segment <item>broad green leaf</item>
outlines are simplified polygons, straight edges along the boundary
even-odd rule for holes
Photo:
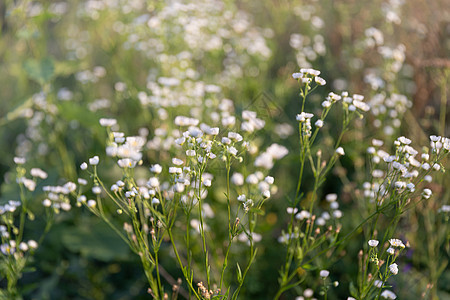
[[[62,238],[62,241],[65,247],[69,248],[72,252],[79,252],[84,256],[104,261],[109,261],[119,259],[125,259],[130,253],[127,244],[123,242],[117,234],[103,222],[100,222],[89,227],[75,228],[67,228]]]
[[[52,78],[54,74],[54,62],[50,57],[46,57],[40,60],[33,59],[29,59],[24,62],[23,66],[29,77],[42,85],[49,82]]]
[[[96,129],[101,129],[98,122],[98,117],[86,107],[81,106],[71,101],[66,101],[58,103],[59,111],[62,117],[68,121],[76,120],[78,122],[82,125],[87,128]]]
[[[359,298],[359,294],[354,284],[352,283],[354,282],[350,282],[349,288],[350,290],[350,295],[355,298],[357,299]]]

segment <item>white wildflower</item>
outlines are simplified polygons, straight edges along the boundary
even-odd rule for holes
[[[390,272],[395,275],[397,275],[399,270],[398,269],[398,265],[395,263],[394,263],[390,265],[389,268]]]
[[[89,158],[89,164],[94,166],[97,165],[98,165],[99,161],[99,157],[97,156],[93,156],[95,157]]]
[[[381,298],[382,297],[386,299],[396,299],[397,297],[392,291],[388,290],[384,290],[381,294]]]
[[[345,155],[344,149],[342,147],[338,147],[336,150],[336,153],[341,156]]]
[[[244,184],[244,176],[240,173],[236,173],[238,172],[234,173],[233,174],[230,179],[232,183],[238,186],[240,186]]]
[[[117,120],[116,119],[108,118],[101,118],[99,121],[100,125],[104,127],[111,127],[117,124]]]
[[[158,174],[162,172],[162,166],[158,164],[155,164],[151,166],[150,171],[154,173]]]
[[[315,122],[315,126],[319,127],[317,128],[322,128],[324,124],[323,120],[320,119]]]
[[[287,211],[288,214],[296,214],[298,212],[298,208],[287,207],[286,211]]]
[[[368,243],[370,247],[377,247],[379,243],[379,241],[377,240],[369,240]]]
[[[392,247],[396,247],[405,248],[405,246],[401,240],[397,239],[390,239],[389,242]]]
[[[38,168],[33,168],[30,170],[30,174],[34,177],[38,177],[42,179],[46,179],[48,176],[48,174],[44,171]]]
[[[321,270],[320,273],[320,277],[325,278],[327,278],[329,275],[329,271],[327,270]]]

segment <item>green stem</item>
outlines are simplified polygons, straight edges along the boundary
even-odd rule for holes
[[[227,193],[226,197],[227,197],[228,219],[228,233],[229,241],[223,263],[222,268],[220,279],[219,289],[222,290],[222,286],[224,275],[225,269],[227,268],[228,262],[228,257],[229,253],[232,243],[233,238],[232,234],[231,215],[230,194],[230,174],[231,164],[230,159],[228,156],[227,163]]]
[[[173,238],[172,232],[170,228],[167,231],[176,257],[179,265],[182,270],[184,276],[186,280],[190,291],[194,294],[197,299],[201,300],[201,298],[193,287],[192,284],[192,278],[190,278],[191,274],[190,276],[191,273],[186,273],[191,271],[187,271],[185,267],[183,265],[178,252],[175,242]]]
[[[22,241],[24,228],[25,222],[25,218],[27,211],[27,200],[24,194],[23,187],[23,186],[24,185],[20,184],[20,195],[22,202],[22,208],[20,213],[20,217],[19,230],[16,240],[16,244],[17,242],[18,244]]]
[[[158,288],[162,296],[164,293],[164,292],[162,288],[160,276],[159,269],[158,252],[159,251],[155,251],[154,256],[155,256],[154,260],[155,260],[157,280]]]
[[[208,254],[206,246],[206,241],[204,229],[202,211],[202,204],[201,206],[202,201],[200,197],[198,198],[199,204],[199,211],[200,225],[200,229],[202,241],[202,245],[204,256],[204,261],[205,267],[206,277],[208,288],[209,290],[210,286],[209,270],[208,265]]]
[[[445,137],[445,132],[447,104],[447,83],[450,72],[450,71],[446,70],[445,70],[443,76],[441,80],[441,93],[440,114],[439,122],[440,126],[440,130],[439,131],[441,136]]]
[[[236,300],[239,294],[240,290],[243,285],[244,282],[247,274],[256,256],[257,251],[253,247],[253,243],[252,239],[250,239],[251,249],[251,255],[250,260],[242,276],[241,282],[240,282],[238,287],[233,294],[232,299],[232,300]]]
[[[186,217],[186,239],[187,259],[187,272],[191,273],[191,258],[190,239],[190,220],[191,206],[188,210]],[[192,293],[191,289],[189,289],[189,300],[191,297],[191,293]],[[181,265],[180,265],[181,267],[183,266]]]

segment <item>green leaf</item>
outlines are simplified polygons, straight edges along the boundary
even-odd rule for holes
[[[296,250],[298,251],[296,251],[297,253],[297,259],[301,262],[303,259],[303,251],[301,247],[299,245]]]
[[[242,281],[242,274],[241,269],[239,265],[239,263],[237,263],[237,279],[240,284]]]
[[[440,276],[446,268],[448,264],[448,261],[444,260],[441,264],[441,267],[438,269],[437,274]]]
[[[349,288],[350,290],[350,295],[355,298],[357,299],[359,298],[359,294],[354,284],[352,283],[354,282],[350,282]]]
[[[50,57],[46,57],[40,60],[33,59],[29,59],[24,62],[23,67],[28,74],[29,77],[42,85],[49,82],[52,78],[54,74],[54,62]]]
[[[55,75],[62,76],[67,76],[73,74],[77,72],[84,67],[84,66],[77,61],[55,61]]]
[[[5,298],[5,300],[10,299],[10,297],[7,292],[0,289],[0,300],[4,300]]]
[[[254,207],[250,209],[249,212],[254,213],[261,215],[264,215],[265,213],[262,209],[256,208]]]
[[[302,265],[302,268],[306,270],[313,270],[317,268],[310,264],[304,264],[306,265]]]
[[[128,245],[106,224],[102,222],[95,224],[89,224],[92,226],[86,226],[75,228],[66,228],[62,237],[62,244],[73,252],[79,252],[86,257],[92,258],[107,262],[118,259],[126,259],[129,255]]]
[[[98,122],[98,118],[95,113],[92,112],[86,107],[81,106],[71,101],[67,101],[58,103],[58,108],[61,115],[65,120],[70,121],[75,120],[85,127],[88,128],[99,131],[100,128],[103,133],[104,129],[100,127]]]
[[[18,29],[16,36],[18,37],[16,38],[27,40],[34,38],[39,37],[39,31],[35,30],[25,29],[20,29],[19,31]]]

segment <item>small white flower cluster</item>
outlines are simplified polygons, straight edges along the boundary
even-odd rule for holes
[[[331,214],[335,219],[339,219],[342,218],[343,214],[341,210],[339,210],[339,204],[337,201],[337,194],[333,193],[329,194],[328,193],[325,197],[325,199],[330,205],[330,209],[332,210]],[[325,213],[325,217],[327,214],[330,215],[326,212],[324,212],[321,217],[323,218]],[[320,224],[320,216],[317,220],[318,224]],[[325,218],[323,219],[327,220],[330,218]]]
[[[386,299],[395,299],[397,298],[396,294],[389,290],[385,290],[381,293],[381,297],[385,298]]]
[[[36,186],[36,182],[34,180],[26,178],[27,177],[19,177],[21,178],[17,178],[17,183],[22,184],[23,184],[25,188],[32,192],[35,190]]]
[[[248,133],[253,133],[254,131],[262,129],[265,125],[265,121],[259,118],[257,118],[257,113],[253,111],[248,110],[244,110],[242,113],[242,118],[243,120],[241,124],[241,130]]]
[[[247,199],[243,204],[244,211],[247,213],[254,205],[254,201],[251,199]]]
[[[279,160],[288,154],[288,149],[285,147],[281,145],[275,143],[270,146],[255,159],[254,164],[256,167],[260,167],[265,169],[268,170],[272,169],[274,165],[274,160]]]
[[[183,127],[186,126],[196,126],[199,124],[199,120],[197,119],[184,116],[176,116],[174,120],[174,124],[177,126]]]
[[[36,178],[45,179],[49,176],[48,175],[46,172],[39,168],[32,168],[30,171],[31,176],[35,177]]]
[[[179,0],[164,3],[155,7],[151,14],[141,14],[145,7],[141,1],[124,2],[118,6],[119,2],[99,2],[91,1],[80,3],[79,7],[74,7],[78,17],[90,19],[100,22],[99,17],[109,15],[108,19],[125,14],[127,17],[113,23],[112,30],[124,41],[121,46],[126,50],[132,49],[145,58],[157,61],[162,69],[166,69],[167,76],[185,77],[194,79],[203,74],[195,67],[196,57],[208,57],[221,50],[224,58],[218,61],[219,70],[213,81],[222,82],[230,86],[246,72],[248,76],[255,76],[259,73],[249,67],[249,62],[255,59],[266,60],[271,56],[271,51],[265,40],[273,35],[272,30],[256,27],[247,12],[240,10],[234,5],[226,6],[220,1],[201,0],[194,3],[186,3]],[[97,42],[91,37],[74,30],[69,33],[70,42],[65,43],[70,59],[84,59],[92,50],[92,45]],[[168,86],[175,84],[172,77],[165,77],[169,80],[161,80],[161,84]],[[88,80],[94,81],[93,72],[89,70]],[[166,40],[167,33],[171,35],[173,39]],[[119,85],[116,90],[124,90]],[[172,49],[171,54],[166,49]]]
[[[179,147],[183,147],[186,157],[186,161],[177,157],[172,158],[172,166],[168,166],[168,172],[171,176],[171,183],[166,182],[161,185],[157,176],[164,169],[158,164],[153,165],[149,170],[156,174],[147,183],[148,190],[150,194],[154,194],[156,190],[161,189],[166,191],[166,197],[170,199],[174,197],[174,193],[182,193],[181,198],[181,202],[186,205],[195,205],[197,201],[194,196],[196,194],[200,195],[203,200],[207,195],[207,188],[212,185],[213,176],[211,174],[204,172],[202,178],[198,178],[198,168],[202,168],[206,165],[208,161],[213,159],[217,156],[213,151],[213,146],[215,142],[221,144],[223,148],[233,155],[237,155],[237,150],[230,144],[243,140],[241,135],[233,132],[229,132],[228,137],[224,137],[222,143],[215,141],[215,137],[220,133],[218,127],[211,127],[202,123],[199,128],[192,124],[198,124],[199,122],[190,121],[188,122],[183,122],[184,126],[188,126],[188,130],[182,133],[182,136],[174,141]],[[152,204],[158,204],[159,200],[153,197]]]
[[[155,129],[155,137],[146,144],[148,148],[161,150],[158,145],[162,142],[162,137],[166,137],[170,149],[174,146],[178,152],[177,157],[172,157],[171,164],[167,168],[157,164],[151,165],[150,170],[153,174],[146,182],[136,178],[137,186],[129,188],[127,184],[120,180],[111,186],[111,191],[115,193],[118,199],[127,199],[132,202],[137,196],[155,206],[162,204],[164,200],[180,199],[180,203],[189,210],[198,203],[199,198],[204,199],[209,195],[207,188],[212,186],[213,176],[205,171],[207,164],[218,156],[225,161],[242,161],[241,153],[247,150],[251,155],[257,152],[243,137],[239,132],[232,131],[231,127],[235,125],[237,119],[233,116],[234,106],[231,100],[223,99],[218,106],[220,114],[213,111],[210,115],[213,123],[219,123],[223,126],[231,129],[221,138],[219,127],[213,127],[200,122],[198,118],[179,115],[173,121],[179,129],[173,130],[171,134],[163,127]],[[230,182],[238,186],[249,184],[248,196],[258,200],[246,199],[242,200],[246,212],[256,204],[259,205],[276,191],[273,177],[263,175],[260,170],[245,177],[240,172],[234,172]],[[107,149],[107,154],[125,159],[133,159],[135,163],[127,167],[134,167],[142,157],[141,152],[146,143],[140,131],[140,137],[125,137],[123,133],[111,131],[110,136],[110,143]],[[272,168],[274,159],[279,159],[287,154],[287,149],[281,145],[273,144],[263,154],[270,158],[268,162],[257,156],[255,165],[265,168]],[[264,121],[258,118],[255,112],[246,109],[242,114],[243,121],[241,125],[242,131],[248,133],[261,129],[265,125]],[[202,202],[203,214],[208,217],[214,217],[214,212],[208,204]],[[89,207],[94,208],[97,201],[93,200],[86,201],[86,197],[80,195],[78,203],[86,203]],[[100,186],[93,186],[93,193],[98,195],[102,192]],[[165,169],[169,175],[169,180],[164,182],[162,173]],[[191,225],[199,231],[198,220],[191,220]],[[191,115],[197,115],[196,109],[191,109]],[[112,125],[112,123],[102,120],[103,125]],[[164,79],[163,83],[171,82],[178,84],[174,81]],[[87,169],[86,162],[81,169]],[[117,209],[118,214],[122,213],[122,209]],[[144,213],[151,217],[150,211]],[[98,156],[94,165],[99,163]],[[239,200],[246,197],[242,195]]]
[[[381,205],[386,198],[397,195],[403,195],[406,193],[414,193],[418,187],[415,185],[415,179],[423,175],[425,182],[431,182],[432,178],[429,173],[432,171],[440,171],[442,166],[438,163],[430,162],[430,155],[426,153],[421,154],[420,158],[416,158],[419,152],[411,146],[411,140],[405,137],[401,136],[393,143],[396,147],[396,155],[391,155],[380,148],[384,143],[380,140],[374,139],[371,146],[367,149],[367,153],[371,155],[371,160],[374,165],[372,173],[372,183],[366,182],[363,184],[364,192],[364,196],[372,202],[378,200],[377,204]],[[428,199],[432,196],[432,190],[428,188],[423,188],[422,193],[423,198]],[[442,138],[431,136],[431,143],[434,143],[433,139],[440,142]],[[391,177],[391,185],[383,179],[387,176]],[[383,161],[388,165],[379,165]],[[434,155],[432,161],[437,161]],[[433,151],[436,155],[438,151]]]
[[[263,173],[259,171],[255,172],[255,173],[248,175],[246,181],[249,185],[250,191],[256,191],[247,195],[243,193],[238,196],[237,199],[238,201],[243,202],[244,210],[246,212],[248,212],[250,208],[254,206],[255,201],[247,197],[255,197],[254,199],[260,198],[261,200],[265,200],[271,197],[271,192],[276,192],[277,188],[274,184],[274,178],[270,176],[264,177]],[[232,176],[237,176],[241,175],[240,173],[236,173]],[[257,187],[257,189],[251,187],[253,186]]]
[[[365,41],[366,47],[370,47],[383,45],[384,43],[384,39],[383,32],[378,29],[374,27],[369,27],[371,28],[367,28],[364,33],[365,33],[366,38]]]
[[[400,71],[402,67],[406,57],[405,53],[406,49],[405,45],[399,43],[396,47],[381,46],[377,48],[378,52],[383,58],[387,63],[384,69],[384,76],[387,81],[392,78]]]
[[[142,158],[142,154],[141,152],[146,142],[145,138],[141,136],[131,136],[125,137],[123,132],[111,132],[111,140],[106,148],[106,155],[119,158],[117,162],[120,168],[133,168],[140,162]],[[90,165],[96,165],[90,161]],[[96,160],[97,164],[98,164],[98,159]]]
[[[398,274],[399,270],[399,266],[395,262],[398,256],[402,250],[406,247],[400,239],[390,239],[389,241],[390,247],[386,251],[388,256],[386,261],[388,265],[385,265],[386,270],[385,272],[386,276],[380,275],[380,280],[376,279],[373,283],[374,283],[374,287],[381,289],[390,276]],[[380,261],[378,255],[378,251],[376,247],[379,245],[379,241],[373,239],[368,241],[369,249],[368,255],[369,257],[369,261],[377,265],[378,269],[383,265],[384,261]],[[407,243],[407,244],[409,248],[409,243]],[[396,247],[398,249],[396,252]]]
[[[294,132],[294,130],[292,126],[288,123],[282,123],[280,124],[276,124],[274,130],[274,131],[280,138],[285,139],[292,135]]]
[[[47,193],[47,198],[42,201],[43,206],[48,207],[52,207],[57,214],[61,210],[68,211],[72,208],[69,197],[70,194],[74,195],[77,187],[75,183],[71,182],[68,182],[61,186],[44,186],[43,191]],[[85,179],[80,179],[81,184],[86,184]]]
[[[432,154],[433,153],[439,154],[441,151],[441,149],[443,149],[447,152],[450,151],[450,139],[448,138],[439,136],[431,135],[430,138],[430,146],[432,150]]]
[[[450,205],[443,205],[442,207],[438,209],[438,212],[446,213],[450,213]]]
[[[19,257],[23,257],[24,253],[30,250],[34,251],[38,246],[37,242],[33,240],[29,240],[28,242],[20,242],[19,246],[15,240],[9,240],[9,241],[0,245],[0,251],[3,255],[8,256],[13,255],[17,260]],[[3,237],[3,232],[7,231],[4,227],[4,225],[0,225],[0,232]]]
[[[399,128],[401,124],[401,120],[405,112],[412,106],[412,102],[408,100],[406,96],[398,94],[393,94],[388,97],[384,93],[379,93],[372,97],[368,103],[371,112],[374,117],[373,124],[375,128],[379,128],[383,127],[383,133],[386,135],[391,136],[397,133]]]
[[[81,83],[81,84],[96,83],[102,78],[106,75],[106,69],[101,66],[96,66],[92,68],[80,71],[75,74],[75,79]],[[104,108],[109,107],[109,100],[107,105],[105,102],[100,100],[107,100],[105,99],[99,99],[89,105],[89,110],[94,111]],[[80,47],[78,54],[82,53],[85,48]],[[70,95],[66,93],[66,92],[60,96],[66,97]],[[81,56],[85,55],[78,55]]]
[[[5,204],[4,205],[0,205],[0,215],[2,215],[6,213],[11,213],[15,212],[18,207],[21,206],[21,202],[20,201],[10,200]]]
[[[299,80],[299,83],[300,82],[309,86],[313,81],[318,85],[324,85],[327,83],[326,82],[323,78],[319,77],[320,73],[320,71],[314,69],[308,68],[302,68],[301,67],[300,72],[294,73],[292,75],[293,78]]]
[[[304,135],[308,137],[310,137],[312,133],[311,131],[312,127],[311,124],[311,120],[314,116],[314,114],[310,113],[303,112],[299,114],[297,114],[296,119],[302,126],[301,131],[302,129],[302,135]],[[320,123],[318,124],[323,126],[323,122],[321,125]],[[322,126],[317,126],[320,127]]]
[[[26,159],[23,157],[14,157],[13,159],[15,164],[20,165],[22,165],[26,163]]]
[[[6,225],[0,225],[0,234],[1,238],[6,239],[10,237],[10,234]]]
[[[25,164],[25,159],[16,157],[15,156],[14,161],[18,166],[18,177],[16,178],[16,182],[23,185],[26,189],[32,192],[35,190],[36,186],[36,182],[38,178],[43,180],[47,178],[49,176],[46,172],[39,168],[32,168],[30,171],[30,175],[34,178],[30,179],[25,177],[26,170],[21,165]]]
[[[93,166],[97,166],[99,163],[99,158],[98,156],[94,156],[94,157],[89,158],[89,165]],[[85,162],[84,162],[80,165],[80,169],[82,170],[86,170],[88,168],[88,164]]]
[[[378,62],[376,66],[365,66],[364,71],[364,79],[369,85],[371,89],[376,91],[383,88],[390,90],[392,85],[395,84],[395,80],[399,77],[399,73],[402,69],[406,56],[406,47],[402,44],[398,44],[393,47],[386,45],[384,40],[385,38],[383,33],[381,30],[374,27],[370,27],[365,30],[365,38],[356,44],[363,49],[374,49],[375,55],[379,55],[382,62]],[[400,23],[400,19],[395,11],[390,9],[392,3],[399,3],[402,1],[390,1],[384,4],[383,10],[386,14],[386,21],[389,23]]]
[[[277,241],[280,243],[282,243],[287,244],[291,239],[295,239],[299,237],[299,234],[295,232],[289,235],[288,233],[284,233],[278,237]]]
[[[315,298],[313,298],[314,294],[314,291],[312,289],[308,288],[303,291],[303,296],[299,296],[294,299],[297,300],[303,300],[307,299],[314,300],[318,300]]]
[[[405,248],[405,246],[401,240],[399,239],[390,239],[389,242],[392,247],[395,247],[403,249]]]
[[[313,222],[318,226],[325,226],[329,220],[333,217],[335,219],[339,219],[343,217],[342,211],[339,210],[339,205],[337,201],[337,194],[329,194],[325,196],[326,201],[330,203],[330,207],[332,210],[332,212],[324,211],[318,216],[309,214],[311,213],[306,210],[302,210],[299,212],[298,208],[289,207],[286,209],[287,213],[295,215],[295,219],[299,221],[307,220]],[[282,241],[286,240],[284,237]]]
[[[323,108],[327,108],[331,107],[332,104],[336,103],[342,99],[342,96],[338,95],[333,92],[330,92],[326,98],[322,103],[321,105]],[[349,95],[347,94],[349,93],[345,94],[343,95]]]
[[[156,177],[152,177],[146,182],[142,180],[138,180],[139,186],[135,187],[127,188],[125,182],[121,180],[116,181],[111,187],[110,189],[117,197],[131,201],[138,197],[143,200],[148,201],[150,204],[155,206],[160,204],[159,193],[161,191],[167,192],[168,186],[169,184],[165,182],[163,185],[160,185],[159,179]],[[90,200],[87,202],[87,206],[93,209],[96,205],[95,200]],[[145,208],[143,212],[146,217],[151,217],[150,209]],[[118,215],[124,213],[120,207],[117,211]],[[154,169],[156,168],[159,172],[158,166],[160,165],[155,165],[150,169]],[[173,193],[169,196],[173,197]]]
[[[16,164],[24,164],[27,157],[33,157],[34,160],[38,157],[46,157],[49,153],[50,148],[48,136],[48,131],[50,128],[54,128],[56,120],[53,116],[59,113],[58,107],[52,101],[47,101],[48,94],[42,91],[33,95],[32,98],[33,105],[30,107],[24,107],[20,112],[20,116],[25,119],[27,127],[25,131],[17,136],[17,147],[13,150],[17,156],[17,160]]]
[[[298,66],[309,66],[320,57],[326,55],[327,51],[324,36],[319,31],[325,24],[324,20],[316,14],[318,11],[314,6],[302,4],[294,7],[294,13],[300,17],[304,21],[301,26],[306,33],[311,31],[315,34],[312,37],[296,33],[291,34],[289,43],[292,48],[296,50],[296,58]]]
[[[266,122],[258,118],[256,112],[245,110],[242,113],[241,132],[232,131],[232,127],[238,127],[237,121],[234,115],[234,102],[228,99],[223,99],[217,104],[218,113],[211,105],[208,109],[214,110],[207,115],[211,118],[210,124],[216,124],[222,127],[227,127],[230,131],[218,141],[215,139],[219,134],[219,127],[214,127],[204,123],[200,123],[198,118],[179,116],[175,117],[175,123],[178,127],[187,127],[185,131],[181,132],[182,128],[175,130],[169,133],[166,129],[160,128],[155,129],[155,137],[146,144],[149,149],[160,150],[168,150],[174,147],[179,149],[179,146],[185,146],[187,141],[191,138],[199,140],[203,139],[203,143],[199,142],[193,143],[191,139],[189,146],[185,148],[185,154],[191,157],[204,158],[195,153],[200,149],[194,149],[198,143],[202,146],[208,143],[207,147],[210,148],[214,145],[218,144],[219,146],[224,147],[224,154],[228,153],[237,157],[241,150],[248,150],[251,155],[257,153],[257,148],[246,141],[243,141],[243,135],[263,128]],[[214,158],[218,153],[212,153],[210,158]],[[190,112],[197,115],[195,108]],[[243,142],[238,147],[237,143]]]
[[[287,213],[291,215],[292,214],[296,214],[298,212],[298,208],[287,207],[289,208],[286,209]]]
[[[100,125],[104,127],[112,127],[117,124],[117,120],[112,118],[101,118],[99,121]]]
[[[245,233],[243,232],[237,236],[238,241],[241,242],[246,243],[249,245],[250,245],[250,241],[249,236]],[[262,239],[262,235],[254,232],[253,231],[251,236],[252,242],[260,242]]]
[[[190,226],[195,229],[198,234],[202,233],[201,232],[201,224],[199,220],[197,219],[191,219],[190,222]],[[210,229],[208,225],[207,224],[203,224],[203,230],[205,231],[209,231]]]
[[[314,125],[318,128],[322,128],[324,125],[324,119],[332,105],[338,102],[341,102],[345,109],[350,112],[357,112],[360,117],[362,117],[361,113],[366,112],[370,109],[369,105],[363,102],[364,96],[356,94],[350,97],[348,92],[344,91],[339,95],[331,91],[326,98],[321,104],[324,109],[322,115],[319,119],[315,121]],[[296,119],[301,125],[302,136],[310,137],[312,133],[311,119],[314,117],[314,114],[305,112],[301,112],[303,113],[297,114]],[[343,148],[338,148],[340,149],[336,152],[340,155],[344,155]],[[297,74],[303,74],[302,72]]]
[[[351,98],[348,93],[348,92],[345,91],[341,93],[341,94],[343,102],[344,103],[348,106],[348,110],[351,112],[358,111],[362,112],[366,112],[370,110],[370,106],[366,103],[362,101],[364,100],[364,95],[354,94]]]

